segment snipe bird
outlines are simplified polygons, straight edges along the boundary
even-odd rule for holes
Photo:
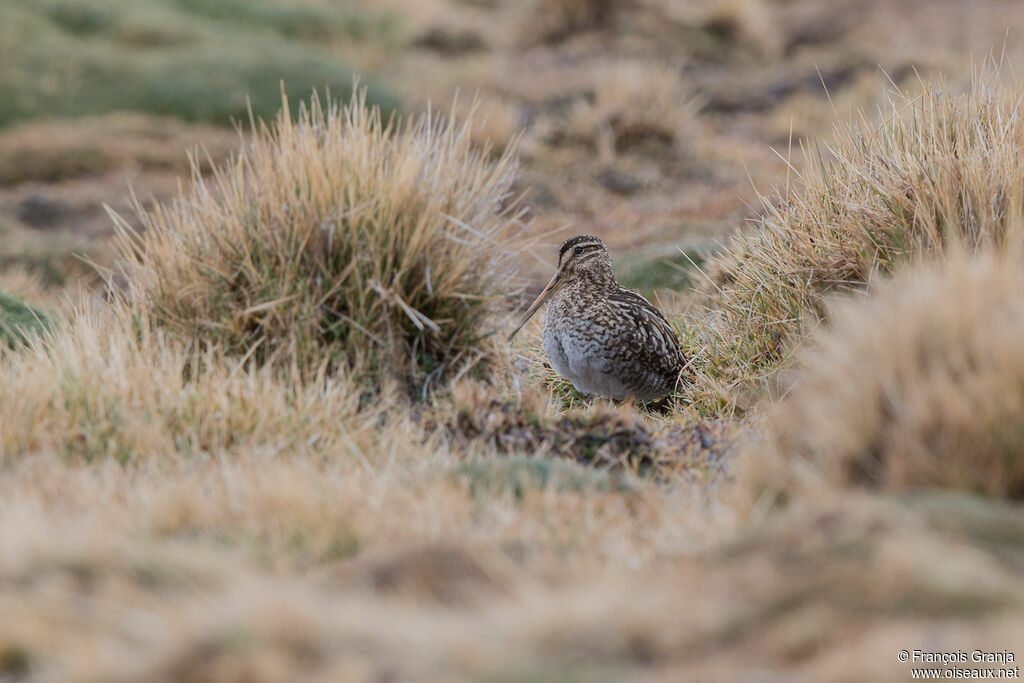
[[[614,277],[609,252],[601,239],[590,235],[580,235],[564,241],[559,250],[557,272],[525,313],[518,325],[509,336],[510,341],[544,303],[548,303],[543,330],[543,344],[547,357],[556,371],[570,380],[580,393],[621,400],[628,399],[651,400],[663,397],[673,390],[685,361],[677,335],[659,310],[641,295],[622,287]]]

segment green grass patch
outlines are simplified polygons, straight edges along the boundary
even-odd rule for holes
[[[15,348],[27,342],[29,338],[43,332],[51,327],[52,323],[50,316],[41,310],[31,306],[20,298],[0,290],[0,343],[5,344],[10,348]]]
[[[651,244],[625,253],[615,260],[614,268],[618,280],[626,287],[648,296],[661,289],[683,291],[691,288],[694,284],[694,268],[702,266],[708,256],[716,250],[717,244],[703,243],[681,246],[674,243]]]
[[[274,30],[284,37],[313,40],[326,43],[346,39],[392,41],[396,39],[399,23],[396,15],[388,13],[370,14],[364,10],[328,5],[323,6],[247,0],[177,0],[177,5],[187,12],[200,17]]]
[[[559,491],[572,491],[581,493],[592,490],[628,490],[629,486],[620,478],[613,479],[607,470],[590,468],[562,459],[540,458],[514,455],[461,464],[454,473],[468,482],[474,495],[492,494],[498,491],[510,491],[518,500],[529,490],[544,490],[549,488]]]
[[[257,116],[269,118],[280,108],[281,81],[290,92],[303,97],[316,88],[345,98],[352,89],[354,72],[329,49],[336,43],[357,40],[389,40],[398,31],[389,17],[321,7],[296,8],[286,3],[182,0],[174,3],[117,1],[20,3],[0,0],[0,92],[0,126],[36,117],[70,117],[120,111],[136,111],[225,125],[247,118],[247,96]],[[390,111],[398,107],[397,97],[365,78],[370,102]]]

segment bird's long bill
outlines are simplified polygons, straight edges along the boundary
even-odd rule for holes
[[[556,273],[548,284],[535,300],[530,306],[517,326],[510,334],[508,338],[510,341],[555,291],[560,283],[561,279],[560,273]]]

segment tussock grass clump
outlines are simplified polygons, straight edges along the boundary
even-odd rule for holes
[[[284,37],[309,40],[321,43],[344,40],[364,40],[393,41],[398,27],[398,18],[390,13],[373,11],[366,7],[352,8],[321,3],[300,3],[266,2],[247,0],[177,0],[176,4],[187,13],[215,21],[227,21],[236,26],[247,25],[257,28],[269,28]]]
[[[637,60],[624,60],[618,62],[601,64],[592,70],[593,97],[579,101],[568,111],[564,121],[556,125],[555,138],[574,142],[595,145],[599,151],[622,151],[646,142],[668,145],[676,144],[692,129],[698,103],[683,87],[678,69],[667,64]]]
[[[897,491],[919,487],[963,489],[997,497],[1024,498],[1024,354],[1020,343],[1024,330],[1024,273],[1017,256],[998,259],[987,255],[973,260],[960,258],[908,272],[878,288],[876,299],[835,305],[833,325],[804,356],[802,369],[790,394],[766,418],[767,437],[747,447],[738,479],[750,500],[768,501],[816,493],[824,487],[853,487]]]
[[[719,258],[715,286],[708,289],[722,310],[715,362],[737,383],[772,371],[798,339],[826,315],[825,298],[835,291],[863,290],[877,274],[887,274],[916,259],[933,258],[943,253],[950,241],[972,248],[1004,242],[1009,234],[1019,232],[1024,189],[1024,119],[1019,112],[1023,90],[1018,83],[1003,85],[994,73],[976,76],[968,93],[959,96],[942,84],[926,87],[921,95],[894,94],[891,114],[877,127],[866,122],[837,128],[834,142],[812,157],[777,202],[766,202],[765,214],[756,229],[739,237]]]
[[[192,342],[272,366],[297,369],[304,377],[325,365],[344,368],[375,382],[382,376],[400,379],[425,390],[436,381],[478,365],[490,356],[485,340],[495,329],[490,319],[498,301],[514,284],[509,240],[520,215],[510,191],[517,165],[510,150],[494,160],[471,144],[471,120],[461,125],[428,114],[406,123],[387,121],[358,94],[348,105],[322,105],[317,97],[293,121],[286,106],[273,125],[260,124],[235,163],[220,168],[209,181],[196,176],[186,196],[139,216],[146,230],[136,235],[122,220],[120,245],[128,286],[122,298],[130,307],[148,312],[153,322]]]

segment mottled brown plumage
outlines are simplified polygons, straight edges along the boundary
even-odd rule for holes
[[[661,312],[642,296],[620,286],[614,276],[607,248],[601,240],[589,235],[581,235],[565,241],[560,247],[558,271],[544,290],[532,304],[510,337],[514,336],[544,303],[548,302],[543,334],[545,352],[555,370],[566,377],[583,393],[621,400],[629,398],[651,400],[665,396],[673,390],[685,361],[677,336]]]

